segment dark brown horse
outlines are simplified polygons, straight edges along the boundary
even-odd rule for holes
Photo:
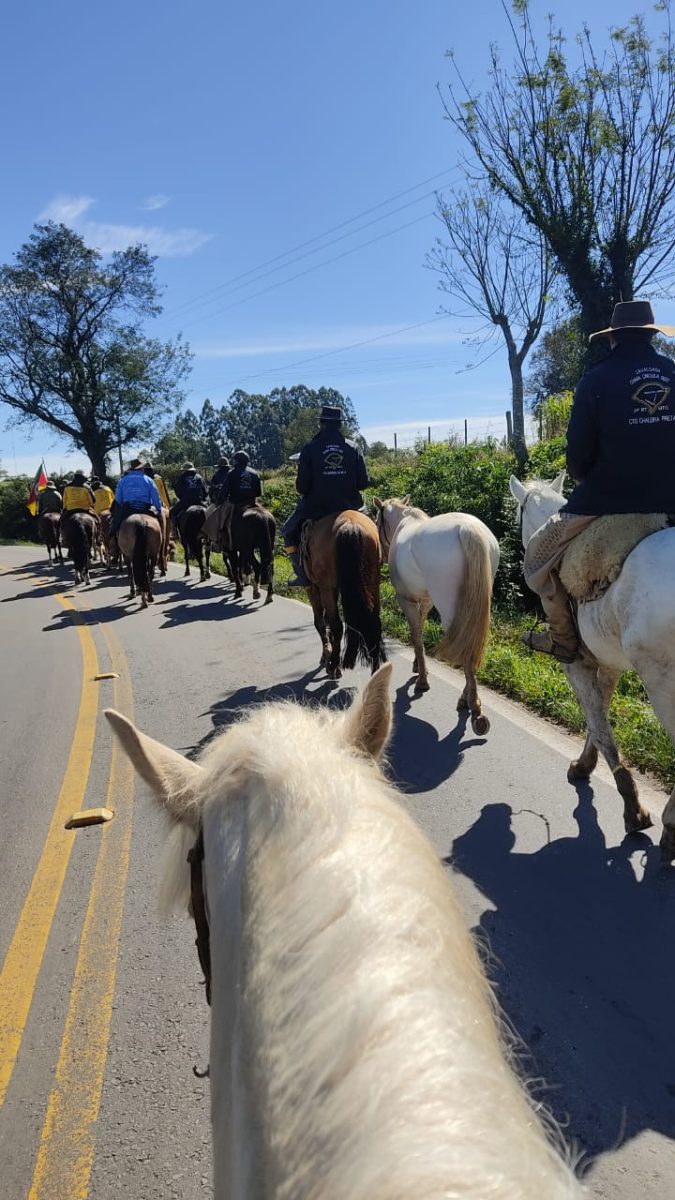
[[[52,550],[54,553],[54,562],[64,563],[60,540],[60,531],[61,517],[58,512],[44,512],[38,519],[38,531],[41,538],[48,551],[49,562],[52,563]]]
[[[177,520],[177,527],[184,553],[185,561],[184,577],[190,577],[190,557],[197,561],[200,572],[200,582],[210,578],[210,563],[211,543],[204,530],[205,518],[205,508],[201,505],[191,505],[180,513]]]
[[[142,608],[154,602],[153,585],[154,572],[160,553],[162,538],[162,531],[157,518],[145,513],[134,513],[124,519],[118,533],[118,543],[127,568],[130,587],[130,599],[135,597],[137,590],[142,594]]]
[[[273,601],[274,545],[276,530],[276,522],[271,512],[258,503],[246,506],[235,506],[231,527],[232,549],[228,556],[235,588],[235,598],[242,597],[244,584],[250,580],[253,585],[253,599],[260,599],[260,583],[267,588],[265,606]]]
[[[378,531],[373,520],[354,509],[320,519],[314,523],[309,534],[305,567],[310,584],[308,592],[314,615],[314,623],[322,642],[322,657],[319,665],[326,665],[328,677],[334,680],[341,677],[340,658],[345,625],[346,634],[341,666],[346,669],[354,668],[357,658],[371,666],[372,673],[386,660],[380,616],[380,548]]]
[[[66,518],[62,516],[61,531],[61,536],[68,550],[74,566],[76,584],[85,583],[90,585],[89,571],[97,529],[97,522],[94,516],[87,512],[81,511],[72,511]]]

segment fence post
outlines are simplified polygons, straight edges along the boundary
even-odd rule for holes
[[[398,455],[397,454],[397,434],[398,433],[394,432],[394,456]]]
[[[507,439],[508,444],[511,445],[513,441],[513,430],[512,415],[511,411],[506,411]]]
[[[428,426],[428,435],[427,439],[429,446],[431,443],[431,428],[432,427]]]
[[[468,422],[466,418],[464,420],[464,442],[465,446],[468,445]]]

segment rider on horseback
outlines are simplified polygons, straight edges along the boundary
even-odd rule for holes
[[[140,459],[133,459],[128,470],[120,479],[115,492],[115,500],[110,533],[111,537],[117,534],[126,517],[134,513],[147,513],[159,515],[162,505],[161,498],[153,480],[145,472]]]
[[[160,496],[163,507],[169,510],[171,506],[166,486],[162,478],[154,468],[151,462],[143,463],[143,471],[154,482]]]
[[[567,596],[557,571],[568,544],[600,515],[631,513],[674,513],[673,454],[675,447],[675,362],[656,351],[650,342],[657,332],[675,337],[675,327],[655,325],[651,305],[643,300],[617,303],[609,327],[592,334],[590,338],[609,337],[610,355],[584,375],[577,387],[567,433],[567,469],[578,484],[566,504],[533,535],[526,546],[524,569],[527,585],[540,596],[548,620],[549,632],[524,634],[524,642],[529,648],[554,655],[560,662],[571,663],[579,658],[579,639]]]
[[[220,503],[224,505],[221,529],[221,542],[226,551],[232,549],[232,526],[236,515],[249,506],[255,504],[262,493],[262,482],[257,471],[248,466],[249,456],[245,450],[238,450],[234,456],[234,466],[228,473],[225,481],[220,490]]]
[[[370,485],[365,461],[359,449],[344,437],[341,427],[343,416],[341,409],[324,404],[319,415],[319,431],[301,450],[298,465],[296,488],[302,498],[282,528],[286,552],[290,557],[296,573],[295,577],[287,580],[290,587],[306,587],[308,583],[300,559],[300,536],[303,523],[349,509],[358,510],[364,505],[361,490]]]
[[[95,499],[92,491],[86,481],[85,473],[78,469],[73,475],[70,483],[64,488],[61,533],[64,545],[69,546],[69,525],[71,516],[76,512],[89,513],[98,521],[95,510]]]
[[[92,475],[91,482],[91,487],[93,491],[95,504],[95,510],[100,519],[101,513],[110,509],[114,499],[114,494],[111,488],[101,482],[98,477]]]
[[[48,479],[46,485],[38,492],[37,505],[37,517],[41,516],[48,512],[52,512],[61,513],[63,506],[62,496],[56,488],[53,480]]]
[[[185,462],[175,485],[175,491],[178,498],[171,510],[171,521],[174,533],[177,537],[177,524],[180,514],[192,505],[202,505],[206,503],[207,498],[207,490],[202,477],[196,470],[192,462]]]
[[[221,491],[228,478],[231,469],[229,460],[226,456],[221,455],[218,460],[215,471],[211,479],[209,486],[209,497],[212,503],[217,505],[221,503]]]

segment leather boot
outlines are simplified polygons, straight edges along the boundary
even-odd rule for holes
[[[292,587],[309,587],[309,580],[307,579],[302,566],[299,548],[294,549],[290,551],[286,548],[295,571],[295,577],[288,578],[287,586]]]
[[[567,594],[556,574],[552,571],[551,576],[555,583],[555,591],[542,599],[548,623],[548,631],[524,633],[522,637],[523,644],[532,650],[553,655],[560,662],[569,664],[578,660],[582,657],[576,628]]]

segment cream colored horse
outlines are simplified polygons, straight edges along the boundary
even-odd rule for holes
[[[482,712],[476,677],[483,661],[489,629],[493,583],[499,562],[499,544],[489,529],[476,517],[462,513],[445,513],[431,518],[419,508],[410,506],[409,497],[384,500],[375,497],[376,519],[383,551],[388,560],[391,581],[409,625],[414,651],[413,673],[417,673],[416,695],[429,689],[423,639],[424,624],[432,605],[438,610],[444,632],[437,654],[447,662],[464,670],[466,683],[457,707],[470,710],[472,728],[476,734],[483,735],[489,731],[489,721]]]
[[[581,638],[595,658],[595,664],[585,659],[562,667],[584,712],[589,730],[581,757],[569,765],[569,781],[589,778],[597,763],[599,750],[608,762],[624,804],[624,823],[627,832],[642,830],[652,825],[649,812],[641,805],[633,776],[622,762],[607,715],[611,698],[622,671],[632,669],[640,676],[656,714],[671,737],[675,739],[675,529],[665,529],[643,539],[627,557],[620,574],[600,599],[578,605],[578,621]],[[523,545],[563,504],[564,472],[553,481],[531,480],[524,484],[511,476],[510,488],[521,509]],[[663,812],[662,857],[669,862],[675,858],[675,788]]]
[[[375,674],[347,714],[313,710],[291,703],[262,706],[228,729],[196,763],[146,737],[118,713],[107,714],[124,748],[172,821],[170,889],[185,902],[188,886],[187,851],[203,827],[212,970],[212,1005],[210,1071],[216,1200],[439,1200],[450,1197],[478,1200],[567,1200],[582,1194],[557,1135],[553,1145],[503,1049],[493,997],[447,876],[429,842],[404,810],[375,763],[388,738],[391,720],[390,665]]]

